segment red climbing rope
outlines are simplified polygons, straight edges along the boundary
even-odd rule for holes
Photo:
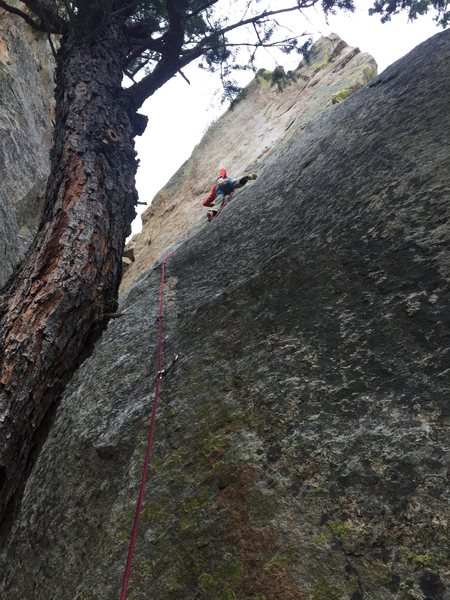
[[[166,264],[171,255],[169,253],[163,260],[162,266],[158,320],[158,343],[157,372],[153,407],[150,424],[147,444],[139,491],[133,524],[132,532],[121,591],[120,600],[126,600],[132,561],[144,496],[153,439],[159,396],[161,381],[163,350],[163,333],[162,322],[164,291],[165,275]]]

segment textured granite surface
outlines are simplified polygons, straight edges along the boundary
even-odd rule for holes
[[[52,124],[51,119],[53,88],[52,69],[53,60],[45,35],[33,33],[20,18],[2,13],[0,22],[0,286],[6,281],[30,244],[38,226],[43,206],[46,179],[49,171],[49,151],[51,143]]]

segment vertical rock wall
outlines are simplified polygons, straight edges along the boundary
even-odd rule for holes
[[[51,119],[53,90],[52,57],[45,35],[34,33],[20,18],[5,13],[0,9],[0,235],[0,286],[4,283],[22,257],[33,237],[40,219],[46,179],[49,171],[49,151],[51,143],[52,124]]]

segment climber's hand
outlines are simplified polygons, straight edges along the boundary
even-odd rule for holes
[[[257,176],[255,173],[251,173],[247,175],[248,180],[256,180]]]

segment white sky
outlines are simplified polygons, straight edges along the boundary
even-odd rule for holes
[[[220,86],[218,75],[207,74],[195,65],[191,65],[183,71],[191,82],[190,86],[179,75],[170,81],[145,103],[141,111],[149,116],[149,124],[143,136],[135,139],[141,163],[137,176],[137,187],[141,201],[150,204],[154,196],[190,155],[194,147],[200,140],[210,123],[226,110],[226,106],[220,106],[216,92]],[[406,13],[393,17],[390,23],[381,24],[379,16],[368,17],[367,11],[373,2],[358,0],[356,13],[340,12],[326,23],[319,8],[303,11],[310,21],[291,13],[279,20],[297,33],[304,31],[310,32],[314,40],[331,32],[337,33],[347,43],[369,53],[375,58],[380,72],[420,43],[441,30],[428,15],[408,24]],[[297,66],[301,58],[298,54],[289,56],[273,51],[260,50],[257,56],[257,67],[273,69],[277,60],[287,68],[291,69]],[[289,0],[269,0],[272,8],[289,5]],[[239,85],[246,85],[254,75],[245,71]],[[133,234],[141,230],[141,220],[139,214],[133,224]],[[139,212],[145,210],[146,206],[138,206]]]

